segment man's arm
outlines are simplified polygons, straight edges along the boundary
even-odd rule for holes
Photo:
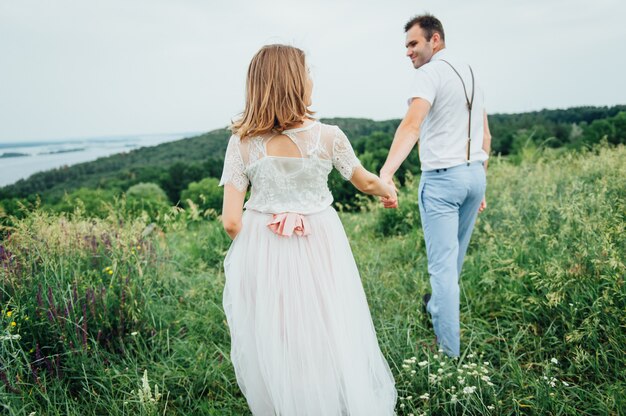
[[[488,123],[488,119],[486,111],[484,111],[484,127],[483,144],[482,148],[488,156],[490,154],[491,144],[491,136]],[[479,207],[479,214],[487,207],[486,198],[484,196]],[[487,159],[484,163],[485,174],[487,171],[489,159]]]
[[[401,165],[404,162],[419,139],[420,129],[423,122],[430,110],[431,106],[427,100],[420,98],[414,98],[412,101],[406,114],[395,133],[393,141],[384,165],[380,172],[380,176],[383,181],[393,186],[393,176]]]
[[[483,144],[482,149],[487,153],[485,154],[490,155],[491,143],[491,136],[489,127],[488,123],[488,119],[486,111],[484,111],[484,127]],[[487,170],[488,162],[490,160],[486,160],[484,164],[485,171]]]

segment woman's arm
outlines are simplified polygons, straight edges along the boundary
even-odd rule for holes
[[[361,165],[355,168],[351,178],[350,179],[351,183],[360,191],[366,194],[379,196],[383,198],[391,198],[395,193],[394,189],[392,189],[390,185],[383,182],[379,177],[363,168]]]
[[[226,184],[224,187],[224,192],[222,214],[222,222],[225,230],[232,240],[234,239],[241,230],[242,224],[243,207],[246,193],[246,190],[240,191],[234,186],[230,184]]]

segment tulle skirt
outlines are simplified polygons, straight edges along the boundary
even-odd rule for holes
[[[266,226],[273,216],[250,210],[244,212],[242,229],[231,245],[224,262],[226,279],[223,304],[231,335],[231,358],[239,385],[253,414],[259,416],[286,416],[393,415],[396,399],[393,375],[380,350],[358,271],[343,227],[335,210],[330,207],[319,213],[307,216],[310,235],[285,237],[274,233]]]

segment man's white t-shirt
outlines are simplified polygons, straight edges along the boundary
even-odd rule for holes
[[[431,104],[431,108],[421,127],[419,145],[421,168],[424,171],[453,167],[467,162],[468,124],[468,109],[462,82],[460,78],[444,60],[451,64],[463,78],[468,97],[471,101],[472,87],[472,77],[468,65],[457,61],[445,48],[433,55],[431,61],[417,69],[410,91],[409,105],[414,98],[423,98]],[[488,154],[482,149],[484,128],[484,94],[475,77],[474,86],[475,90],[471,116],[471,135],[470,162],[488,160]]]

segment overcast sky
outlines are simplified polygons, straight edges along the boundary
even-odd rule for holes
[[[428,11],[436,15],[445,25],[447,49],[471,64],[485,88],[488,112],[518,112],[585,105],[626,104],[626,47],[625,0],[522,0],[426,1],[308,0],[241,1],[177,0],[0,0],[0,142],[116,135],[205,131],[226,126],[232,117],[243,109],[245,76],[249,60],[263,44],[286,43],[305,49],[315,82],[313,108],[320,117],[365,117],[380,120],[402,117],[406,110],[406,90],[414,70],[405,54],[403,25],[411,16]]]

